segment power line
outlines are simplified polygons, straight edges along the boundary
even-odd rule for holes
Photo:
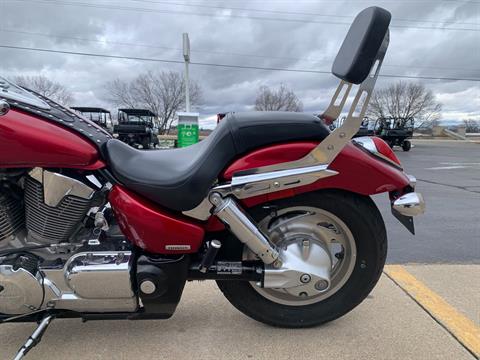
[[[182,64],[185,62],[178,60],[172,60],[152,58],[125,56],[91,53],[71,51],[46,49],[42,48],[25,47],[6,45],[0,45],[0,48],[43,52],[48,53],[57,53],[71,55],[88,56],[93,57],[119,59],[168,63]],[[276,71],[304,73],[327,74],[331,74],[331,71],[321,70],[297,69],[274,67],[265,67],[241,65],[229,64],[198,62],[190,62],[191,65],[228,68],[247,69],[253,70]],[[434,80],[457,81],[466,81],[479,82],[480,79],[470,78],[444,77],[420,76],[401,75],[391,74],[380,74],[379,77],[392,78],[400,78],[415,79]]]
[[[157,49],[164,49],[183,52],[183,49],[149,44],[144,44],[112,41],[92,39],[60,35],[40,33],[20,30],[4,29],[0,29],[1,32],[5,32],[18,34],[40,36],[50,38],[68,39],[73,40],[87,42],[91,42],[103,44],[108,44],[126,46],[132,46]],[[268,59],[290,60],[297,61],[306,61],[316,63],[332,63],[333,59],[316,59],[306,58],[284,57],[272,56],[268,55],[248,54],[217,51],[201,50],[191,50],[191,52],[197,53],[214,54],[257,58]],[[432,66],[414,66],[406,65],[384,64],[385,67],[409,68],[432,69],[464,71],[480,71],[480,69]]]
[[[208,5],[197,3],[189,3],[191,4],[167,1],[141,0],[128,0],[132,2],[136,2],[154,4],[170,5],[174,6],[195,7],[216,9],[227,10],[232,10],[254,12],[277,14],[294,15],[312,16],[321,17],[332,17],[341,18],[352,19],[356,16],[354,15],[322,14],[318,13],[312,13],[292,11],[258,9],[252,8],[227,7],[212,5]],[[396,17],[392,20],[397,21],[409,22],[424,23],[429,23],[438,24],[440,21],[432,21],[426,20],[414,19],[398,18]],[[477,26],[479,23],[463,22],[456,22],[455,25],[470,25]]]
[[[313,20],[295,19],[264,17],[236,15],[232,14],[228,15],[214,14],[198,13],[182,11],[168,10],[163,10],[157,9],[119,6],[115,6],[78,2],[73,2],[53,0],[18,0],[16,1],[29,2],[39,4],[58,4],[62,5],[103,9],[127,11],[132,11],[148,13],[173,14],[182,15],[187,15],[207,17],[224,18],[230,19],[231,18],[248,19],[264,21],[292,22],[299,23],[333,24],[334,25],[350,25],[350,23],[342,22],[338,22],[327,20],[317,21]],[[450,28],[442,27],[420,26],[394,25],[390,25],[390,27],[395,28],[430,30],[461,31],[473,31],[478,32],[480,29],[468,28]]]
[[[401,0],[404,2],[427,3],[450,2],[455,2],[467,4],[471,3],[476,4],[476,3],[480,4],[480,1],[466,0]],[[357,3],[371,3],[371,0],[344,0],[344,2]],[[286,2],[291,3],[291,0],[261,0],[264,2]],[[305,3],[316,2],[316,3],[320,0],[296,0],[296,2],[301,2]],[[393,3],[397,3],[399,0],[380,0],[380,2]],[[322,2],[336,2],[339,0],[322,0]],[[228,0],[231,1],[239,1],[244,2],[244,0]],[[223,1],[221,0],[210,0],[213,1]]]

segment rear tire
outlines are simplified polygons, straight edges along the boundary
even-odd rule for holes
[[[405,140],[402,144],[402,147],[403,151],[407,152],[410,151],[411,147],[411,142],[409,140]]]
[[[385,227],[382,217],[373,201],[368,197],[341,191],[321,191],[314,193],[308,193],[295,197],[276,201],[267,205],[276,207],[278,211],[283,208],[304,206],[317,208],[332,214],[338,218],[346,225],[353,236],[356,247],[356,257],[352,271],[345,283],[335,292],[327,298],[314,303],[298,306],[287,305],[268,299],[255,289],[253,284],[243,281],[217,281],[218,286],[230,303],[244,314],[258,321],[274,326],[292,328],[299,328],[315,326],[341,317],[362,302],[374,287],[382,272],[387,252],[387,241]],[[231,235],[229,241],[224,241],[224,251],[228,251],[229,255],[237,260],[242,259],[243,245]],[[267,210],[264,204],[251,209],[249,212],[256,221],[260,221],[271,211],[271,207]]]

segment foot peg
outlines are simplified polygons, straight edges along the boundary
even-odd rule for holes
[[[19,360],[23,358],[27,353],[41,341],[42,336],[45,332],[51,322],[54,318],[52,314],[47,316],[42,319],[37,328],[33,333],[27,340],[17,353],[14,360]]]
[[[218,240],[211,240],[211,241],[206,244],[208,244],[208,248],[206,253],[203,258],[199,267],[199,271],[205,274],[213,263],[217,254],[221,247],[221,242]]]

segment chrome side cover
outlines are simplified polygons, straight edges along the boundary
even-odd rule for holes
[[[38,310],[42,304],[42,288],[40,276],[34,276],[28,271],[22,268],[14,269],[13,265],[0,265],[0,285],[2,289],[0,292],[0,313],[7,314],[21,314],[33,311]]]
[[[133,255],[129,252],[97,252],[93,253],[80,253],[75,255],[70,258],[65,268],[64,273],[66,281],[71,289],[80,297],[88,299],[93,299],[104,298],[102,299],[131,297],[134,295],[130,281],[129,266],[130,259]]]
[[[50,308],[65,309],[83,312],[130,312],[135,311],[138,305],[132,286],[130,275],[131,263],[134,257],[130,251],[106,251],[104,252],[85,252],[76,254],[71,257],[62,269],[41,269],[45,274],[46,306]]]
[[[137,298],[133,292],[130,272],[133,260],[133,254],[129,251],[106,251],[104,252],[84,252],[73,255],[62,268],[53,268],[41,267],[32,273],[22,268],[14,269],[13,265],[0,265],[0,313],[16,315],[47,308],[85,312],[134,312],[138,306]]]

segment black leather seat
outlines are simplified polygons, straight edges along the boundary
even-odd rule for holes
[[[118,140],[109,140],[106,145],[106,156],[111,170],[118,181],[133,191],[164,207],[178,211],[190,210],[197,206],[205,197],[222,170],[237,157],[259,147],[277,143],[299,140],[322,140],[330,133],[319,118],[309,114],[285,112],[251,112],[247,113],[229,113],[206,139],[194,145],[185,148],[156,151],[144,151],[135,149]]]

